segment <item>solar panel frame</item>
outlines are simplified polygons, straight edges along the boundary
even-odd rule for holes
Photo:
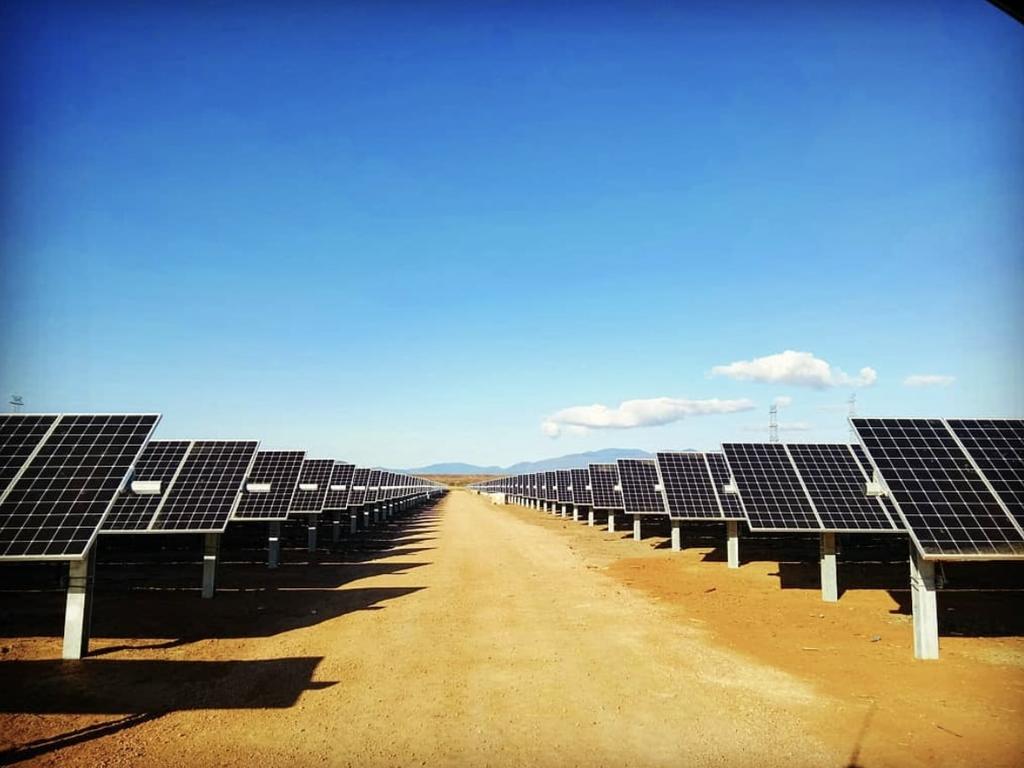
[[[705,452],[704,457],[715,488],[724,520],[746,520],[738,495],[733,493],[725,493],[724,488],[731,480],[730,471],[724,453],[718,452]]]
[[[44,441],[40,442],[0,497],[0,560],[81,560],[87,555],[127,478],[160,421],[160,414],[61,414]]]
[[[231,520],[253,522],[279,522],[287,519],[293,493],[296,489],[299,476],[306,451],[259,450],[257,453],[243,487],[240,500],[231,516]],[[245,486],[251,483],[265,483],[270,482],[271,490],[266,493],[249,492]]]
[[[867,478],[850,445],[838,443],[786,443],[784,447],[821,522],[823,531],[839,533],[900,533],[903,529],[890,516],[880,499],[867,496],[866,491]]]
[[[590,480],[588,468],[573,468],[571,470],[573,503],[577,506],[583,506],[588,507],[592,505],[592,494],[590,488]]]
[[[635,515],[663,515],[667,513],[664,497],[658,487],[659,483],[657,464],[653,459],[617,459],[620,483],[623,501],[623,508],[626,514]]]
[[[243,486],[250,473],[258,451],[259,440],[195,440],[192,444],[153,517],[149,528],[150,532],[187,534],[198,533],[223,533],[240,501]]]
[[[930,560],[999,560],[1024,558],[1024,533],[993,491],[945,422],[940,419],[879,419],[851,418],[850,422],[864,448],[876,477],[884,484],[892,504],[922,556]]]
[[[324,503],[324,511],[340,511],[347,508],[351,491],[353,477],[356,465],[344,462],[336,462],[332,470],[328,491]],[[336,485],[344,485],[345,489],[336,491],[329,487]]]
[[[595,509],[621,510],[623,506],[621,490],[617,490],[620,481],[618,467],[616,463],[593,463],[588,465],[588,471],[592,492],[593,505]]]
[[[821,532],[825,530],[804,485],[783,444],[779,443],[723,443],[722,448],[732,477],[739,492],[738,497],[749,527],[752,531],[802,532]]]

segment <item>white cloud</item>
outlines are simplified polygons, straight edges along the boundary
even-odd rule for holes
[[[592,429],[624,429],[662,425],[678,421],[688,416],[734,413],[754,409],[754,403],[747,399],[728,400],[714,399],[696,400],[661,397],[625,401],[614,408],[599,404],[562,409],[545,420],[541,426],[542,432],[550,437],[557,437],[564,432],[575,433]]]
[[[914,374],[906,377],[903,381],[904,386],[913,387],[948,386],[955,382],[955,377],[949,375],[931,374]]]
[[[737,380],[784,384],[822,389],[838,386],[869,386],[877,380],[877,372],[871,367],[862,367],[856,377],[849,375],[809,352],[787,350],[778,354],[712,367],[711,376],[724,376]]]
[[[781,408],[789,407],[793,403],[793,398],[789,396],[778,396],[773,400],[773,404],[778,407]]]

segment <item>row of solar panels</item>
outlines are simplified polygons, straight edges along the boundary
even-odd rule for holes
[[[477,490],[510,494],[546,502],[624,511],[628,514],[665,514],[679,520],[745,520],[752,530],[851,533],[908,532],[925,558],[966,559],[1003,559],[1024,557],[1024,420],[856,419],[851,420],[861,444],[724,443],[722,453],[661,452],[653,459],[621,459],[615,464],[592,464],[587,468],[518,475],[475,484]]]
[[[359,467],[330,459],[307,459],[304,451],[258,451],[258,441],[204,440],[150,440],[160,415],[42,414],[0,414],[0,559],[79,559],[88,549],[98,533],[222,533],[230,520],[281,521],[298,514],[311,515],[406,499],[441,489],[437,483],[396,472]]]

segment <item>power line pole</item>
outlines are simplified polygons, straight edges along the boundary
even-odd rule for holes
[[[779,443],[779,437],[778,414],[778,408],[777,404],[771,404],[769,412],[770,419],[769,422],[769,443]]]
[[[856,415],[856,393],[851,393],[848,400],[848,417],[852,420]],[[849,424],[849,442],[852,444],[857,442],[856,434],[851,421]]]
[[[11,406],[12,412],[18,413],[22,411],[24,404],[23,398],[19,395],[15,394],[10,395],[9,405]]]

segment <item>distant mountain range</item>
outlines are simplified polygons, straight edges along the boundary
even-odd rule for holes
[[[459,462],[439,463],[421,467],[402,470],[411,474],[422,475],[427,474],[452,475],[465,474],[469,475],[484,474],[514,474],[571,468],[583,468],[592,463],[612,462],[620,458],[649,458],[654,454],[638,449],[611,448],[595,451],[572,454],[531,462],[520,462],[507,467],[493,466],[482,466]]]

